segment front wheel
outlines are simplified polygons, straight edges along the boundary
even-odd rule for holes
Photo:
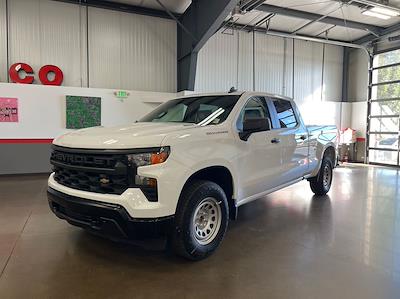
[[[198,180],[193,182],[183,191],[175,218],[175,225],[169,237],[169,246],[176,254],[192,260],[201,260],[212,254],[217,248],[221,242],[225,234],[228,224],[228,204],[226,196],[222,188],[214,182]]]
[[[332,163],[329,159],[325,158],[324,158],[322,162],[321,167],[319,171],[317,176],[309,180],[311,189],[316,195],[326,195],[329,191],[331,187],[333,175],[333,170]]]

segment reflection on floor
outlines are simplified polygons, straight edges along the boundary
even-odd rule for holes
[[[48,211],[46,195],[46,175],[0,177],[0,298],[207,298],[399,298],[400,290],[400,171],[396,169],[348,165],[335,170],[334,187],[326,198],[314,198],[306,181],[258,200],[240,208],[238,220],[231,223],[225,240],[215,255],[204,261],[193,263],[164,254],[162,241],[144,242],[134,245],[116,243],[93,236],[58,219]]]

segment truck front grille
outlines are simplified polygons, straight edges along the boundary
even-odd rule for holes
[[[70,149],[54,146],[51,158],[51,162],[55,174],[54,179],[60,184],[75,189],[97,193],[110,194],[122,194],[129,186],[130,178],[136,174],[136,169],[128,166],[128,162],[124,154],[107,153],[105,150],[88,150]]]

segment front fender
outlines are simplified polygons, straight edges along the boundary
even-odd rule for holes
[[[185,182],[194,174],[202,170],[212,167],[223,167],[227,169],[230,173],[232,177],[233,183],[232,181],[233,187],[233,199],[237,198],[238,190],[237,177],[236,172],[232,164],[228,161],[224,159],[210,159],[212,160],[202,161],[197,163],[192,166],[191,170],[191,174],[186,178]]]

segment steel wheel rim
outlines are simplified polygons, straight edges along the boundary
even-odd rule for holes
[[[197,207],[193,215],[193,219],[192,223],[194,236],[198,243],[202,245],[206,245],[211,243],[217,235],[221,226],[222,220],[222,212],[219,201],[212,197],[208,197],[203,199]]]
[[[332,178],[332,173],[330,168],[329,165],[325,165],[323,172],[323,184],[326,191],[330,186]]]

